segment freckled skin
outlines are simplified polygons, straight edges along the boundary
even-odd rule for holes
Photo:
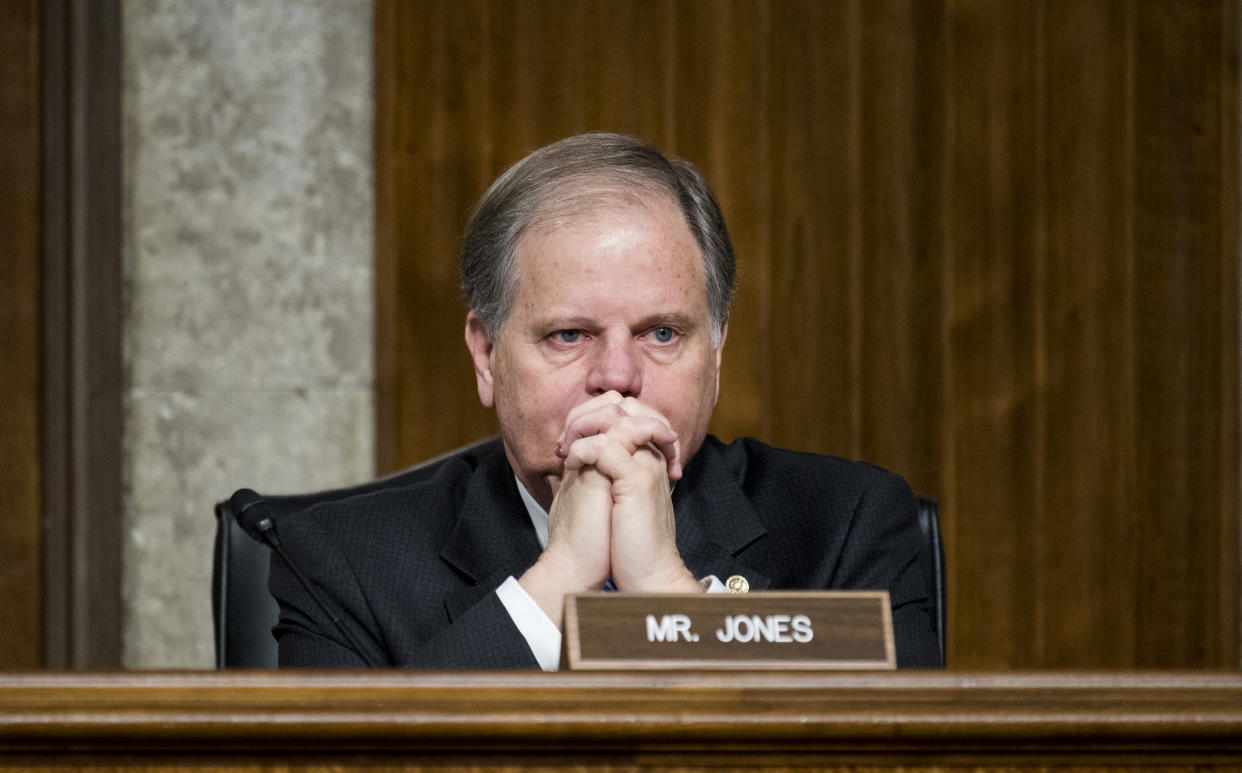
[[[562,461],[555,449],[570,409],[609,390],[638,399],[667,418],[678,434],[683,466],[701,446],[718,393],[721,347],[713,348],[702,255],[678,207],[670,200],[658,197],[641,206],[621,200],[583,217],[529,230],[517,245],[518,297],[498,341],[489,341],[478,318],[468,317],[466,336],[472,354],[481,402],[496,409],[508,459],[525,485],[546,509],[553,496],[546,476],[562,474]]]

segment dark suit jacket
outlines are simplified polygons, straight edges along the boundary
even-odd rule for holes
[[[539,557],[540,548],[500,441],[473,466],[460,458],[447,462],[430,481],[314,507],[279,523],[285,551],[328,597],[336,613],[375,662],[409,668],[537,668],[534,657],[493,590],[510,575],[518,577]],[[711,435],[686,468],[674,491],[678,548],[694,576],[746,576],[752,589],[887,589],[891,595],[898,664],[903,667],[938,666],[938,644],[931,627],[929,594],[916,563],[920,545],[914,497],[901,477],[864,463],[776,449],[749,438],[725,445]],[[346,643],[278,556],[274,556],[269,587],[282,608],[276,633],[281,667],[363,666],[365,662]]]

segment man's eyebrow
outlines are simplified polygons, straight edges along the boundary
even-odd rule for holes
[[[557,330],[568,329],[589,328],[593,324],[590,318],[581,314],[560,314],[552,312],[533,318],[533,326],[538,329],[553,329]]]
[[[533,321],[533,329],[544,330],[580,329],[589,330],[596,326],[597,322],[588,315],[571,313],[563,314],[553,312],[537,317]],[[634,330],[640,331],[661,326],[669,326],[678,328],[684,331],[691,331],[698,327],[695,317],[689,314],[671,311],[651,313],[641,318],[632,326]]]
[[[644,330],[654,327],[665,326],[675,327],[685,331],[693,330],[698,325],[693,316],[679,312],[670,312],[651,314],[641,319],[635,329]]]

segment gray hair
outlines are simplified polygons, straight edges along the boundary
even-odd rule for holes
[[[654,196],[665,195],[678,205],[703,256],[708,307],[713,324],[713,346],[719,346],[737,281],[733,249],[719,205],[705,179],[691,163],[676,157],[667,157],[634,136],[605,133],[590,133],[573,136],[536,150],[506,170],[487,190],[472,214],[466,230],[461,257],[461,286],[472,311],[481,319],[493,341],[499,337],[517,296],[516,246],[524,233],[535,225],[570,217],[619,198],[640,204]]]

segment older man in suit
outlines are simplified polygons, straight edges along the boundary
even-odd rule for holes
[[[900,478],[867,464],[774,449],[748,438],[725,444],[706,434],[716,399],[735,276],[733,252],[721,212],[705,181],[689,163],[667,157],[633,137],[588,133],[537,150],[504,173],[484,195],[469,224],[462,253],[462,282],[470,307],[464,331],[482,404],[495,408],[502,441],[488,452],[448,463],[427,483],[312,509],[281,525],[285,546],[327,591],[353,641],[345,641],[276,558],[270,584],[283,609],[276,631],[282,666],[323,666],[380,663],[404,667],[556,667],[560,648],[559,624],[566,594],[609,588],[632,592],[703,592],[769,588],[864,588],[890,591],[900,666],[934,666],[940,659],[928,612],[929,598],[916,563],[919,541],[913,496]]]

